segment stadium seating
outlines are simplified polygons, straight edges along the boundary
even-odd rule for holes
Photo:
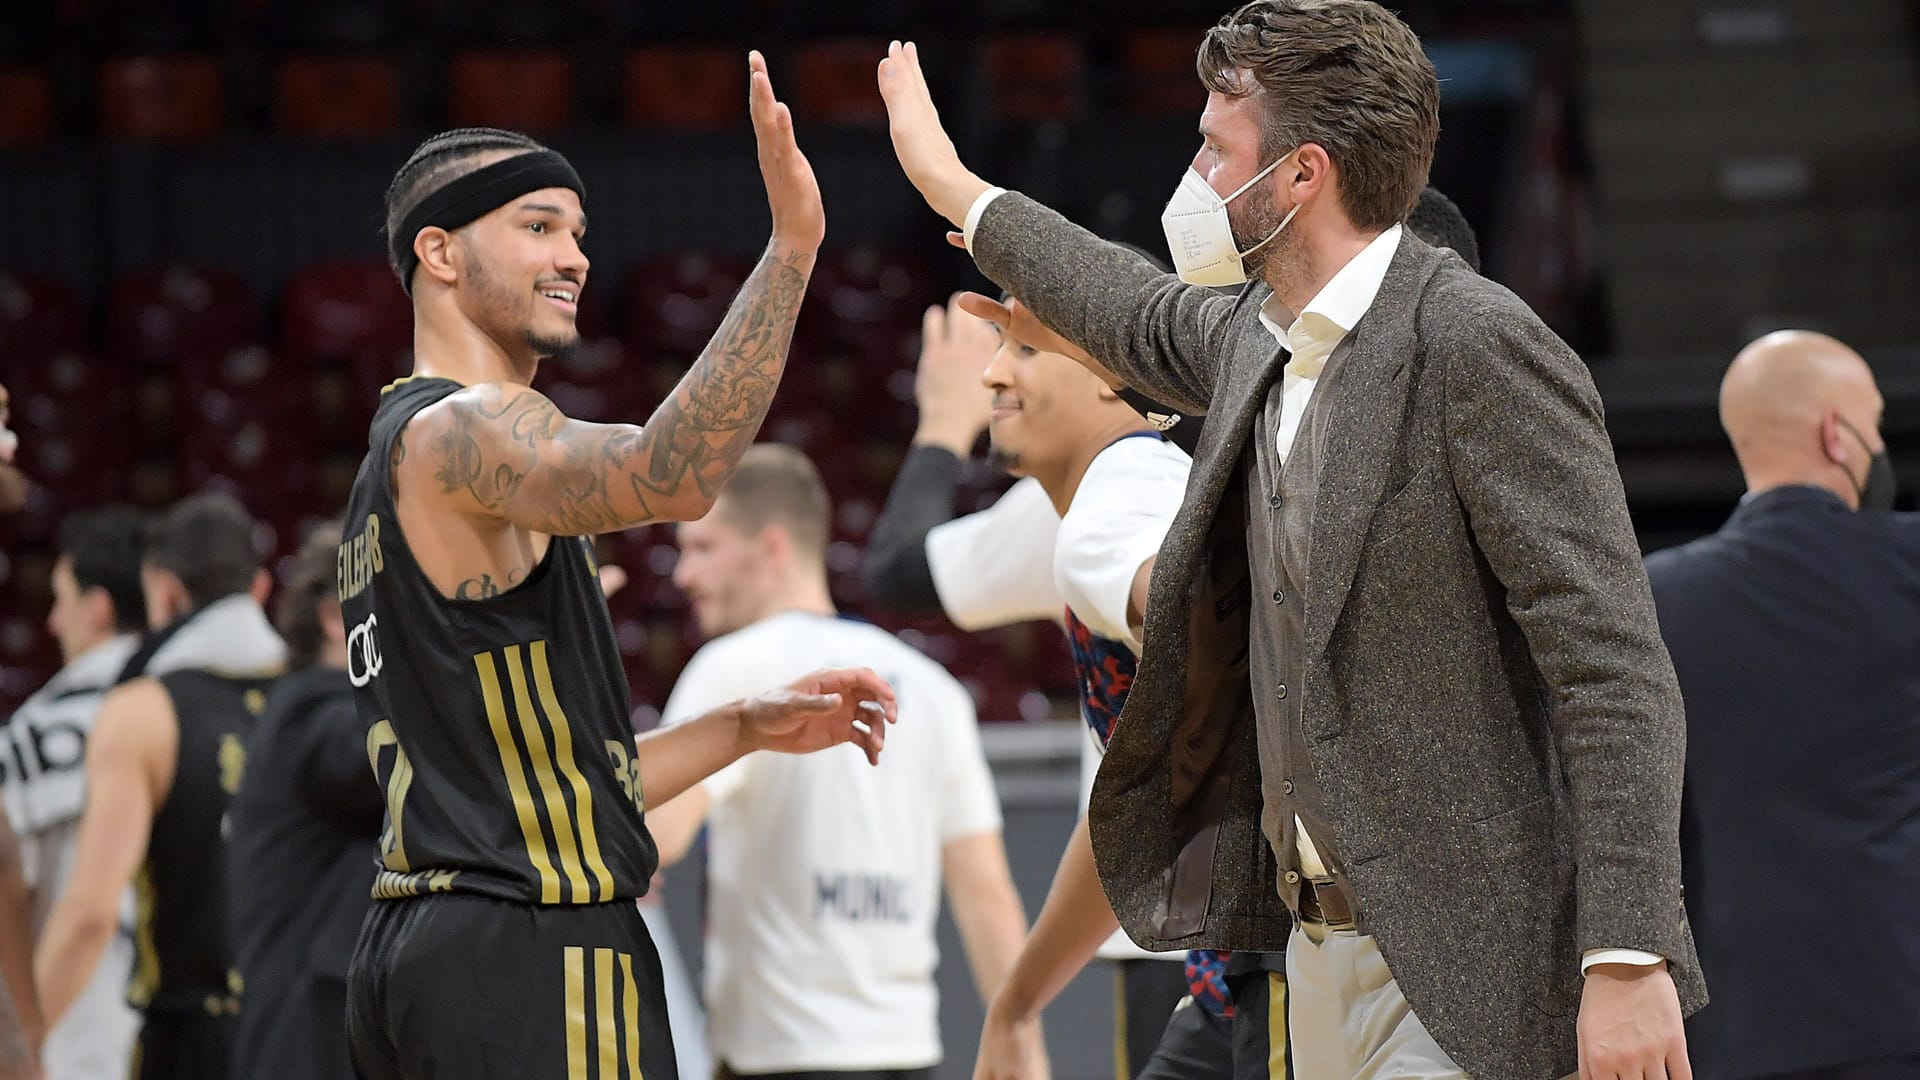
[[[46,73],[39,69],[0,64],[0,146],[32,145],[48,137],[52,127],[52,89]]]
[[[276,124],[280,131],[295,135],[372,137],[390,133],[400,120],[400,95],[397,71],[391,59],[377,54],[308,54],[289,57],[280,64],[276,79]]]
[[[166,364],[180,357],[213,358],[259,340],[260,320],[258,309],[245,284],[236,274],[210,268],[163,264],[125,277],[114,284],[107,306],[107,355],[114,362],[133,365]]]
[[[108,137],[161,141],[186,141],[210,139],[219,133],[225,121],[223,84],[218,62],[210,56],[198,55],[125,56],[108,60],[100,67],[100,129]]]
[[[741,91],[745,83],[744,49],[713,47],[653,46],[633,50],[624,60],[622,114],[628,123],[651,128],[721,130],[742,125],[748,117],[746,98]]]
[[[535,133],[549,133],[567,128],[573,118],[573,66],[564,52],[479,49],[456,55],[451,63],[449,114],[455,126],[491,126]]]

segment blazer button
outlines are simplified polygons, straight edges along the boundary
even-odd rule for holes
[[[1298,884],[1300,880],[1300,876],[1298,872],[1290,870],[1285,872],[1284,878],[1287,884],[1292,885]]]
[[[1278,700],[1285,700],[1288,696],[1288,687],[1284,684],[1280,684],[1276,690],[1276,696]]]
[[[1269,500],[1269,508],[1278,510],[1282,504],[1281,498],[1277,495],[1272,495]]]
[[[1282,780],[1281,788],[1284,794],[1291,794],[1294,790],[1294,784],[1290,779]]]
[[[1284,604],[1284,596],[1283,592],[1279,590],[1275,590],[1272,594],[1272,599],[1275,604]]]

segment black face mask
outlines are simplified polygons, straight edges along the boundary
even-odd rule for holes
[[[1885,511],[1892,509],[1896,493],[1896,480],[1889,457],[1884,447],[1878,451],[1872,451],[1863,436],[1845,418],[1835,417],[1871,455],[1865,480],[1855,483],[1860,510]]]

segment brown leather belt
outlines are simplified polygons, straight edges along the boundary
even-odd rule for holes
[[[1298,914],[1302,922],[1316,923],[1328,931],[1357,929],[1357,920],[1343,892],[1333,880],[1309,880],[1301,881],[1298,903]]]

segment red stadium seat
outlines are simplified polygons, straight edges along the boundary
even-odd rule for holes
[[[457,55],[452,61],[450,110],[455,126],[491,126],[521,131],[548,132],[566,128],[571,123],[574,86],[570,61],[564,53],[548,51],[476,50]]]
[[[885,125],[886,121],[885,107],[875,88],[876,66],[885,49],[870,39],[813,42],[803,46],[798,58],[795,85],[795,111],[810,123],[861,125]]]
[[[182,266],[162,266],[126,277],[115,283],[107,307],[107,350],[111,360],[127,363],[167,362],[179,357],[213,358],[258,340],[259,314],[242,278],[224,271]]]
[[[37,69],[0,64],[0,145],[19,146],[37,143],[46,138],[51,129],[52,93],[47,74]]]
[[[1135,113],[1151,115],[1192,113],[1205,104],[1206,95],[1195,74],[1198,38],[1192,30],[1144,31],[1129,38],[1124,47],[1128,107]]]
[[[0,355],[10,360],[9,373],[34,366],[33,362],[60,352],[83,349],[88,335],[86,311],[78,296],[63,285],[50,279],[0,270]],[[31,376],[20,378],[16,375],[14,380],[23,384],[34,381]]]
[[[719,130],[741,126],[748,119],[745,50],[712,47],[650,46],[631,51],[625,61],[623,87],[623,117],[626,122],[642,126],[675,129]]]
[[[905,253],[863,246],[824,252],[820,258],[809,289],[809,301],[822,306],[822,313],[828,322],[891,325],[910,324],[917,327],[926,306],[941,299],[934,277],[921,259]]]
[[[990,40],[985,46],[985,65],[996,113],[1003,118],[1027,121],[1060,121],[1078,116],[1083,106],[1083,60],[1077,40],[1053,35],[1020,35]]]
[[[192,424],[183,426],[179,457],[182,479],[189,490],[224,488],[241,497],[255,513],[270,519],[284,518],[305,509],[314,476],[314,456],[311,435],[304,424],[289,422],[289,413],[264,407],[257,401],[245,401],[221,389],[207,389],[187,396]]]
[[[384,260],[318,262],[296,273],[285,285],[280,313],[280,353],[307,369],[318,369],[328,380],[319,389],[326,430],[337,433],[324,441],[350,447],[364,439],[366,425],[376,407],[380,388],[409,371],[413,324],[412,307]]]
[[[220,71],[214,58],[199,55],[122,57],[106,60],[100,67],[101,132],[112,137],[162,141],[206,140],[218,134],[223,124],[223,93]]]
[[[310,55],[290,57],[280,64],[276,82],[276,125],[283,133],[313,136],[376,136],[390,133],[399,121],[399,84],[391,59],[371,54],[350,55]]]
[[[281,309],[281,352],[304,362],[337,362],[365,356],[391,368],[395,377],[406,370],[404,358],[412,349],[413,314],[411,304],[384,260],[342,261],[315,263],[296,273],[285,285]]]
[[[634,271],[625,288],[625,306],[627,311],[626,344],[644,359],[698,355],[719,325],[727,308],[752,267],[744,260],[698,253],[687,253],[647,262]]]

